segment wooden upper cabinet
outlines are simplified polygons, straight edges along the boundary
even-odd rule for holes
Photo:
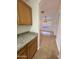
[[[18,24],[27,25],[31,25],[32,23],[32,11],[31,7],[27,5],[24,1],[20,0],[16,1],[18,2],[17,5],[17,10],[18,14],[17,21]]]

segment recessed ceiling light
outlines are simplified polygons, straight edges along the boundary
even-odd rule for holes
[[[41,11],[41,13],[44,13],[44,11]]]

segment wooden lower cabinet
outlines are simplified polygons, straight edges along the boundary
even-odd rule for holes
[[[37,50],[37,39],[36,37],[33,41],[32,39],[32,43],[31,41],[30,44],[27,45],[28,51],[27,49],[28,53],[28,59],[32,59],[34,55]]]
[[[17,59],[32,59],[35,54],[37,50],[37,37],[35,38],[30,42],[27,44],[21,49],[17,52]]]

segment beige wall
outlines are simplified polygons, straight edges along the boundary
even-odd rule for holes
[[[56,39],[57,44],[59,52],[60,54],[61,44],[61,19],[59,17],[59,22],[57,30]]]

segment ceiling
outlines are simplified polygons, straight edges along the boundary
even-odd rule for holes
[[[40,17],[43,18],[45,17],[43,16],[47,16],[49,18],[54,18],[58,17],[60,7],[61,3],[61,0],[41,0],[40,5]],[[41,11],[44,11],[44,13],[41,13]]]

